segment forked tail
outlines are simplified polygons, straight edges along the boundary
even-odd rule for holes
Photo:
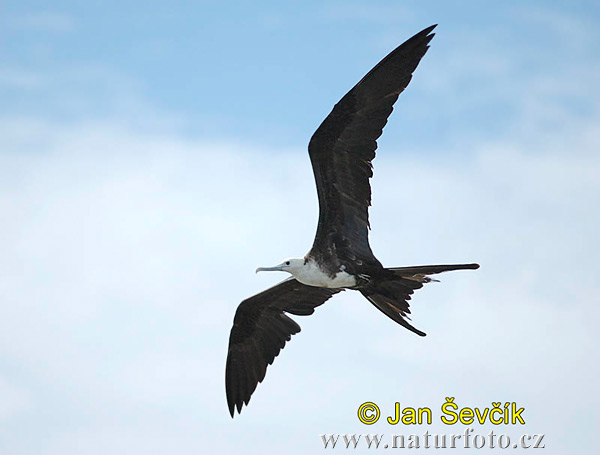
[[[479,264],[454,264],[452,265],[433,265],[391,268],[385,270],[391,273],[387,277],[373,281],[367,286],[360,290],[365,297],[381,311],[393,320],[404,327],[421,336],[427,335],[413,326],[408,322],[410,311],[408,301],[415,290],[422,288],[424,283],[436,281],[428,276],[448,271],[479,268]]]
[[[448,271],[471,269],[478,269],[480,264],[472,263],[470,264],[461,264],[439,265],[412,266],[410,267],[399,267],[386,269],[396,273],[400,276],[405,277],[416,275],[421,275],[425,276],[433,274],[436,274]]]

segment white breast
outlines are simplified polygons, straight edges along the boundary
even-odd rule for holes
[[[341,270],[332,278],[318,266],[316,262],[309,260],[302,268],[294,273],[295,278],[300,282],[307,285],[319,287],[334,288],[351,287],[356,285],[355,277]]]

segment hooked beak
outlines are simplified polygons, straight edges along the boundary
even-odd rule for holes
[[[258,267],[255,271],[255,273],[257,273],[261,271],[283,271],[283,268],[284,264],[279,264],[279,265],[271,267]]]

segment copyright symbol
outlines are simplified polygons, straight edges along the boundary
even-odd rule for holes
[[[368,425],[373,424],[377,422],[380,416],[380,412],[379,408],[375,403],[369,402],[364,402],[358,409],[358,417],[361,422]]]

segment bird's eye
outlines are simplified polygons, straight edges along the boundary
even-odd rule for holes
[[[290,265],[290,261],[286,261],[285,264],[285,265],[289,266]]]

